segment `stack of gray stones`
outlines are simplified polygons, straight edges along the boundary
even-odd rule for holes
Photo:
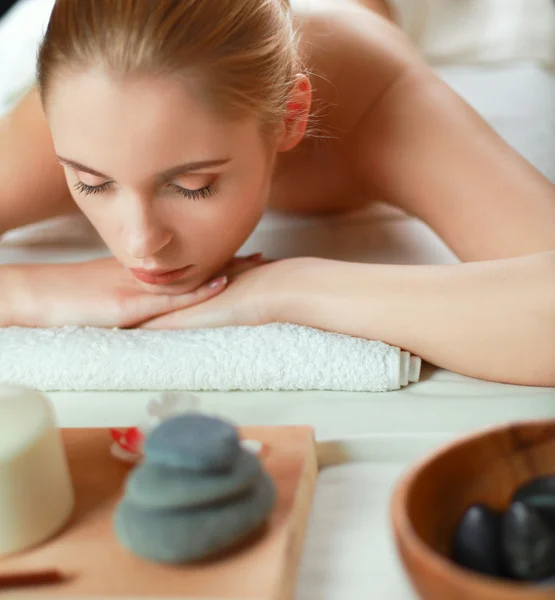
[[[147,559],[165,563],[186,563],[205,559],[229,549],[258,530],[271,512],[276,498],[276,489],[269,475],[265,473],[258,457],[250,451],[242,448],[236,428],[227,421],[194,413],[188,413],[173,417],[157,426],[145,439],[143,462],[132,471],[126,481],[124,497],[115,510],[114,523],[116,535],[122,545],[134,553]]]

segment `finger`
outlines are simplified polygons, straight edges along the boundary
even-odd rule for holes
[[[222,305],[217,297],[208,301],[189,308],[174,311],[170,313],[156,317],[140,324],[137,328],[152,330],[200,329],[205,328],[214,328],[221,327],[233,324],[229,310]]]
[[[159,316],[141,323],[137,328],[151,330],[164,330],[187,329],[187,317],[183,314],[186,309],[183,309],[183,311],[179,310],[174,312]],[[187,311],[193,309],[187,309]]]
[[[251,258],[239,260],[233,267],[224,270],[225,274],[231,279],[236,277],[242,273],[249,270],[262,265],[266,263],[265,262],[261,255],[256,255]]]
[[[235,257],[232,262],[232,263],[228,265],[231,268],[235,268],[240,267],[244,265],[249,265],[261,263],[264,259],[262,253],[257,253],[246,257]]]
[[[226,287],[229,279],[226,275],[222,275],[203,285],[191,292],[178,296],[161,296],[161,307],[164,312],[174,311],[183,308],[187,308],[203,302],[221,293]]]
[[[246,263],[244,264],[239,266],[235,268],[232,272],[228,273],[230,279],[234,279],[238,277],[240,275],[245,272],[253,269],[261,265],[259,264],[261,263]]]
[[[181,295],[158,295],[145,293],[136,298],[135,317],[131,326],[135,326],[137,324],[161,315],[167,314],[180,309],[191,307],[206,301],[218,295],[226,288],[228,281],[227,276],[221,276],[211,281],[191,292]]]
[[[231,268],[241,264],[246,261],[256,261],[261,260],[263,256],[262,253],[255,253],[244,257],[238,256],[234,257],[226,264],[224,268]]]
[[[224,265],[223,270],[230,268],[232,268],[238,264],[244,259],[239,257],[235,257],[231,259]]]
[[[247,268],[251,268],[258,265],[263,264],[262,253],[257,253],[246,257],[235,257],[226,263],[223,268],[219,271],[218,275],[227,275],[230,279],[235,277]]]

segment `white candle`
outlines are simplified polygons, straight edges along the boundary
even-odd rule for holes
[[[73,510],[74,494],[63,445],[49,400],[43,395],[33,390],[8,384],[0,384],[0,556],[20,551],[40,543],[55,534],[67,521]]]

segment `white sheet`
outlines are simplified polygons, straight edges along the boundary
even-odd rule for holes
[[[555,6],[551,0],[388,0],[394,8],[397,20],[421,51],[428,62],[435,65],[511,65],[518,61],[532,61],[543,67],[551,69],[555,68]]]

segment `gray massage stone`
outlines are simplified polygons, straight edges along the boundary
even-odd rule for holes
[[[126,483],[126,498],[135,505],[150,509],[171,508],[191,508],[214,503],[240,495],[251,489],[262,472],[262,466],[257,456],[248,451],[241,450],[231,471],[203,474],[187,470],[146,462],[134,469],[129,476]]]
[[[270,513],[275,502],[276,494],[273,482],[266,474],[262,474],[252,491],[232,501],[193,509],[181,509],[149,510],[136,505],[126,498],[119,504],[115,512],[114,523],[116,535],[122,545],[132,552],[144,558],[158,562],[176,564],[198,561],[219,553],[230,548],[259,529]]]
[[[161,423],[148,435],[145,441],[143,451],[148,462],[200,472],[221,471],[231,470],[236,460],[240,449],[239,437],[236,428],[230,423],[221,419],[193,413],[188,413],[173,417]]]

